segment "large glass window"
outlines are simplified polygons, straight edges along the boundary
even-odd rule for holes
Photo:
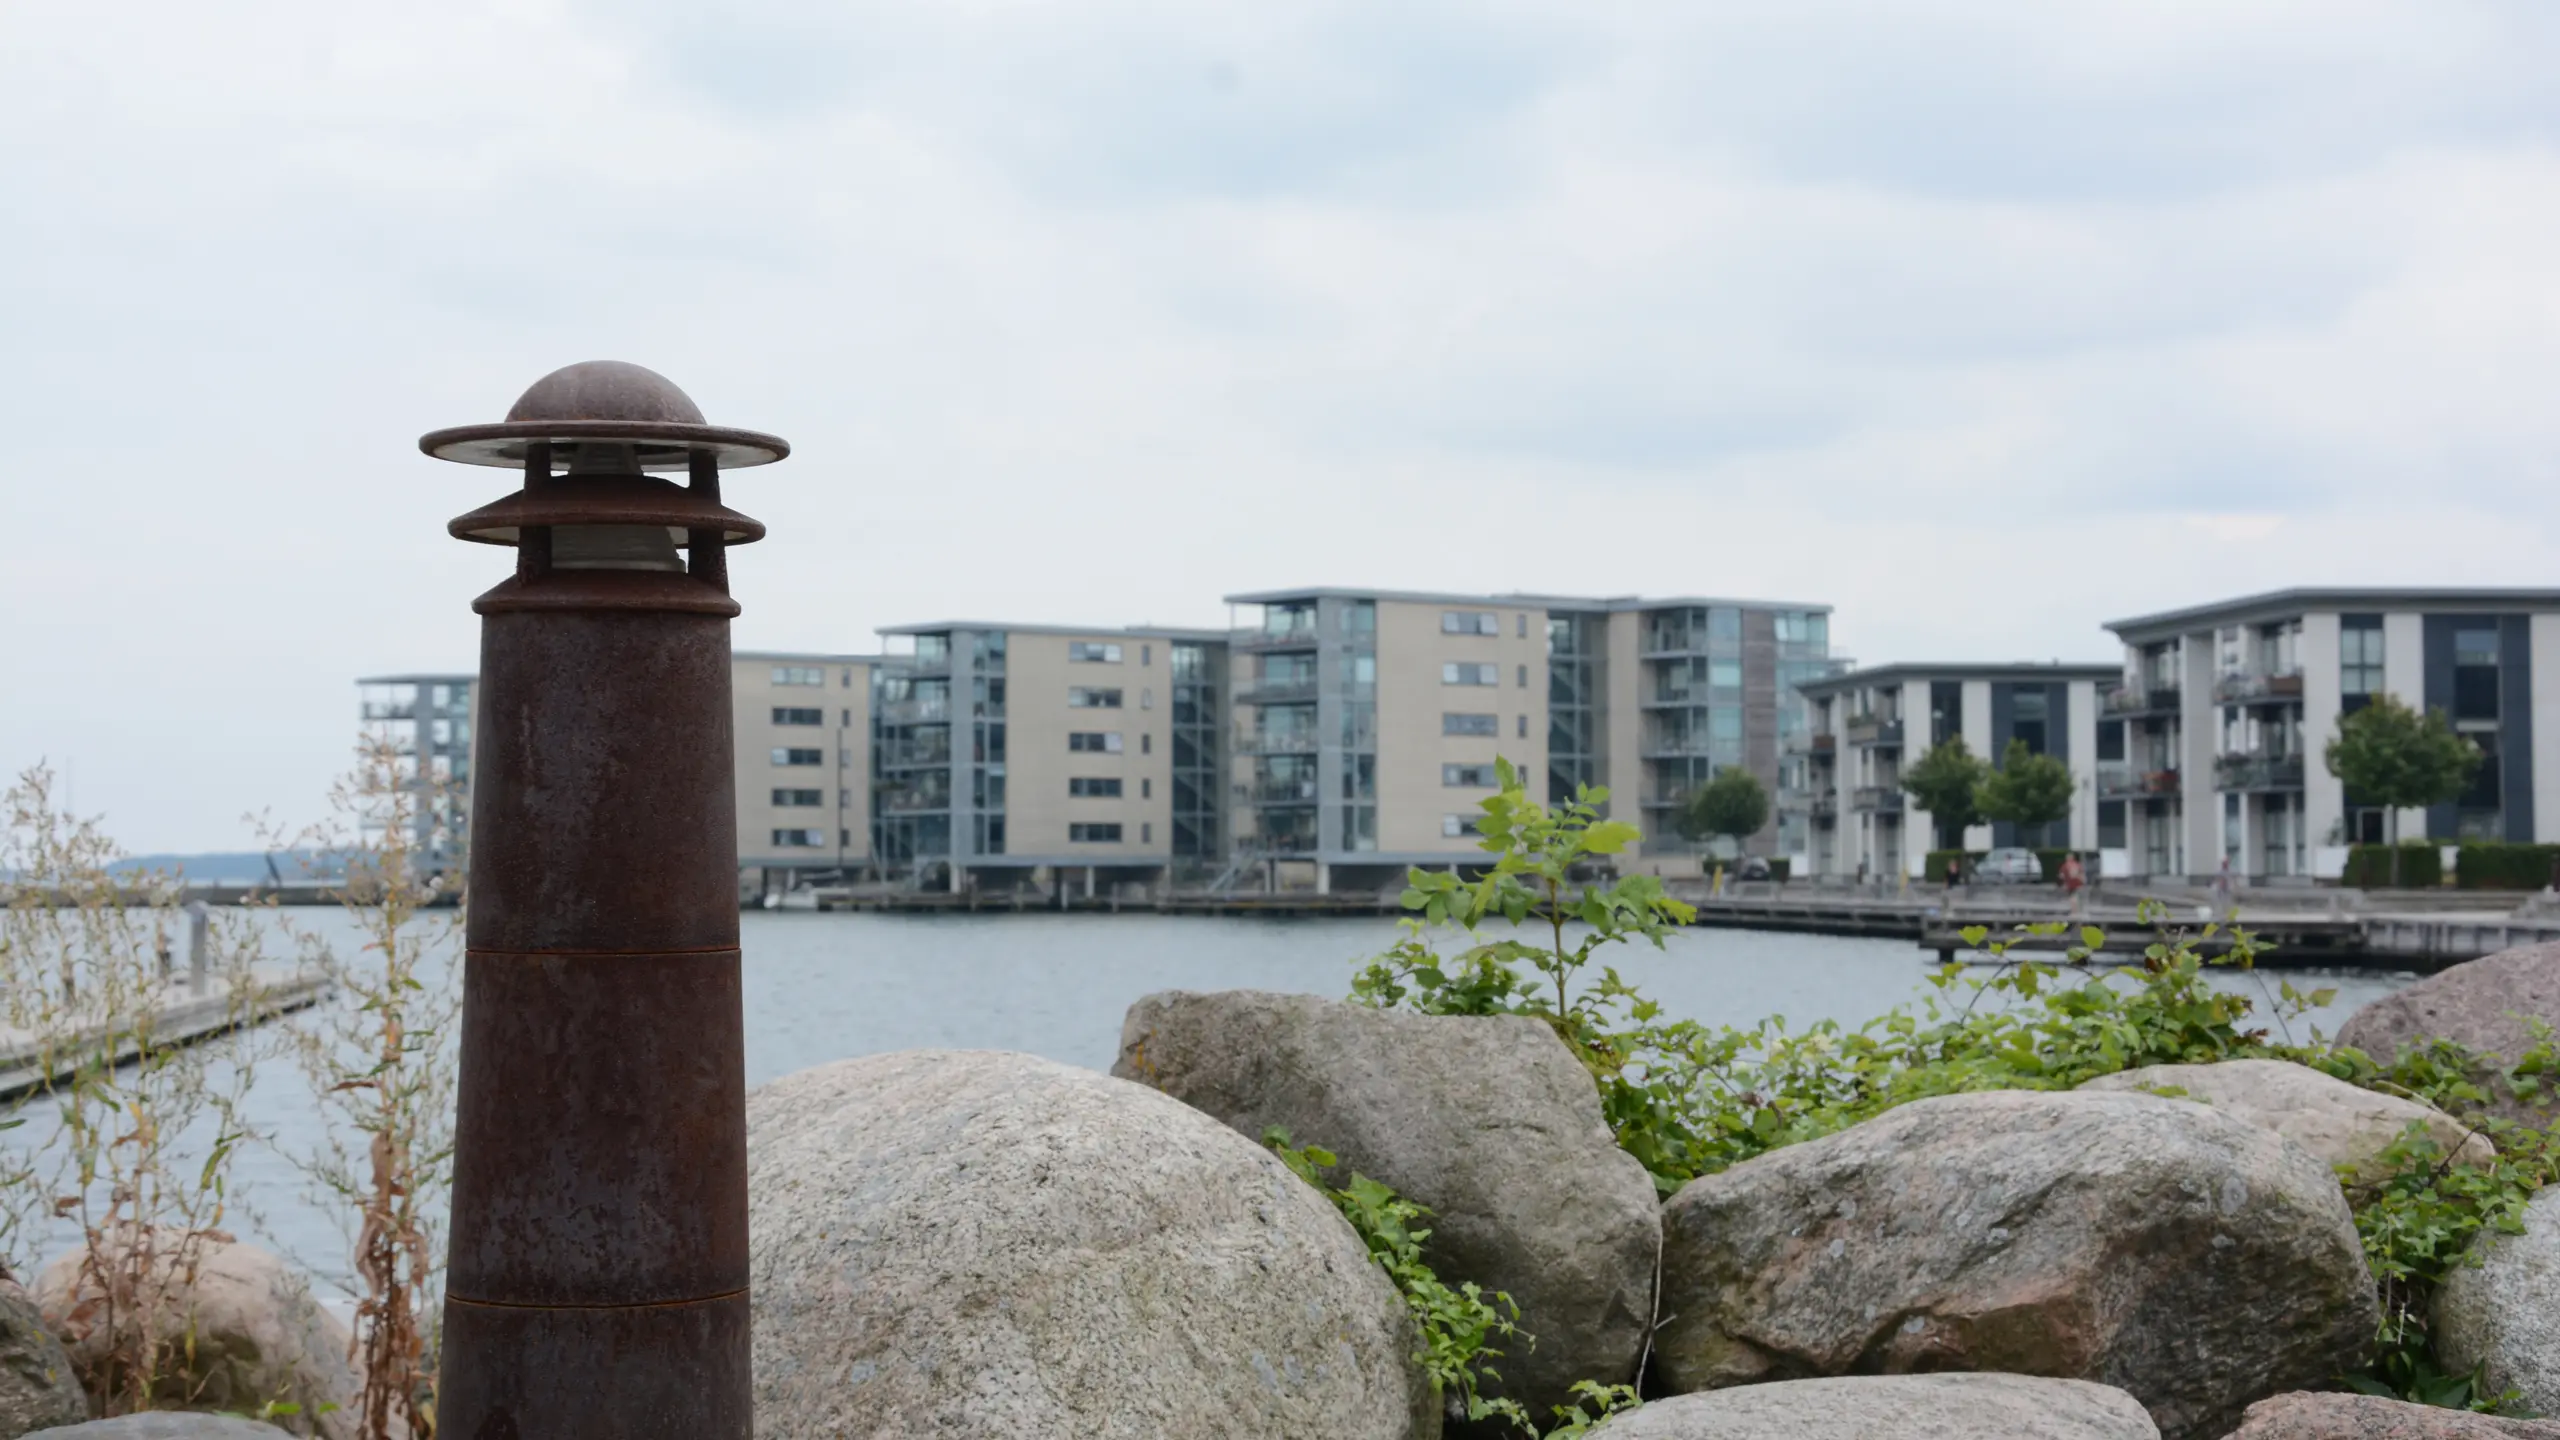
[[[2496,722],[2500,715],[2500,684],[2498,631],[2493,627],[2461,628],[2454,633],[2453,719],[2458,722]]]
[[[1498,715],[1487,713],[1445,712],[1443,718],[1443,733],[1447,736],[1472,736],[1495,737],[1499,734]]]
[[[1441,614],[1441,633],[1456,635],[1498,635],[1500,631],[1499,616],[1495,612],[1446,611]]]
[[[2011,738],[2024,742],[2030,753],[2040,755],[2048,752],[2050,702],[2048,693],[2043,688],[2023,688],[2013,692]]]
[[[1494,663],[1458,662],[1445,662],[1442,668],[1442,684],[1449,685],[1490,686],[1498,684],[1498,668]]]
[[[1122,693],[1118,688],[1070,687],[1068,694],[1068,708],[1121,708]]]
[[[1123,655],[1122,645],[1113,643],[1076,641],[1068,645],[1068,660],[1073,663],[1102,663],[1117,664],[1122,663]]]
[[[2349,616],[2341,617],[2341,691],[2343,695],[2366,696],[2381,693],[2384,688],[2384,633],[2381,616]]]

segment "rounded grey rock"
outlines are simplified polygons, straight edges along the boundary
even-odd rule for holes
[[[2516,1388],[2531,1408],[2546,1415],[2560,1412],[2560,1186],[2537,1193],[2524,1208],[2522,1234],[2508,1235],[2484,1231],[2477,1245],[2480,1264],[2454,1266],[2438,1291],[2434,1305],[2434,1336],[2447,1369],[2457,1374],[2485,1364],[2491,1391]]]
[[[2291,1392],[2262,1400],[2250,1406],[2244,1423],[2227,1440],[2560,1440],[2560,1422],[2505,1418],[2360,1394]]]
[[[776,1080],[748,1097],[755,1434],[769,1437],[1134,1440],[1424,1440],[1438,1434],[1437,1403],[1415,1360],[1418,1340],[1402,1301],[1332,1202],[1255,1144],[1148,1088],[1029,1056],[996,1052],[914,1051],[833,1063]]]
[[[1594,1432],[1595,1440],[1957,1440],[2159,1440],[2159,1432],[2141,1405],[2119,1389],[2080,1381],[1988,1373],[1848,1377],[1775,1382],[1658,1400],[1609,1420]]]
[[[2421,1102],[2362,1088],[2296,1062],[2262,1059],[2239,1059],[2202,1064],[2148,1066],[2092,1078],[2079,1089],[2171,1093],[2279,1133],[2333,1168],[2368,1181],[2383,1178],[2371,1171],[2379,1157],[2413,1124],[2423,1125],[2441,1151],[2467,1165],[2493,1165],[2497,1153],[2489,1140],[2447,1113]]]
[[[29,1440],[147,1440],[276,1440],[286,1432],[270,1425],[227,1416],[178,1412],[156,1412],[76,1424],[33,1432]]]
[[[31,1432],[78,1423],[88,1416],[87,1402],[69,1353],[44,1323],[34,1303],[14,1281],[0,1280],[0,1440],[11,1440]]]
[[[1816,1376],[1988,1370],[2096,1381],[2134,1395],[2168,1440],[2221,1436],[2238,1424],[2245,1405],[2270,1393],[2321,1385],[2360,1363],[2379,1324],[2378,1300],[2343,1191],[2329,1168],[2276,1133],[2191,1102],[2136,1093],[1995,1091],[1919,1100],[1834,1135],[1773,1151],[1686,1185],[1665,1209],[1663,1314],[1654,1370],[1666,1389],[1680,1393]]]
[[[1114,1074],[1148,1084],[1258,1140],[1271,1125],[1339,1156],[1338,1184],[1360,1173],[1430,1209],[1424,1255],[1441,1280],[1509,1294],[1534,1345],[1507,1341],[1487,1393],[1513,1397],[1542,1419],[1582,1380],[1630,1383],[1642,1352],[1660,1243],[1660,1201],[1650,1175],[1616,1144],[1589,1073],[1545,1023],[1526,1017],[1427,1016],[1299,995],[1252,991],[1172,992],[1144,996],[1127,1013]],[[1507,1426],[1471,1431],[1453,1424],[1453,1432],[1510,1435]]]
[[[2514,1062],[2533,1044],[2532,1021],[2560,1026],[2560,941],[2516,947],[2454,966],[2359,1008],[2341,1027],[2336,1043],[2356,1048],[2387,1065],[2402,1049],[2433,1039],[2451,1040]],[[2491,1097],[2491,1112],[2525,1125],[2544,1127],[2555,1117],[2546,1109],[2524,1103],[2485,1064],[2475,1077]]]

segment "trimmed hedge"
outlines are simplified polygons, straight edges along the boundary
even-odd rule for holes
[[[1770,857],[1768,863],[1771,880],[1776,883],[1784,883],[1790,878],[1791,862],[1787,857]]]
[[[2493,842],[2467,842],[2458,846],[2455,884],[2464,889],[2539,890],[2552,883],[2560,857],[2560,845]]]
[[[1976,864],[1988,851],[1929,850],[1924,861],[1922,874],[1917,878],[1928,883],[1943,883],[1948,862],[1952,859],[1959,863],[1961,876],[1969,881]]]
[[[2355,845],[2351,849],[2340,884],[2360,888],[2390,888],[2393,884],[2392,847],[2385,845]],[[2398,884],[2400,888],[2420,888],[2438,886],[2442,879],[2441,848],[2433,842],[2404,842],[2398,847],[2401,853]]]

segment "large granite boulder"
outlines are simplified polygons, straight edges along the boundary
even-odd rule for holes
[[[2534,1019],[2560,1027],[2560,941],[2513,948],[2450,968],[2360,1008],[2342,1026],[2336,1041],[2387,1063],[2405,1047],[2436,1037],[2495,1054],[2512,1065],[2534,1042],[2527,1022]],[[2530,1105],[2485,1073],[2479,1077],[2492,1098],[2492,1112],[2526,1125],[2549,1126],[2556,1109],[2547,1101]]]
[[[180,1412],[153,1412],[32,1432],[44,1440],[276,1440],[282,1432],[268,1424],[226,1416]]]
[[[199,1231],[191,1244],[180,1230],[125,1227],[102,1238],[94,1265],[84,1262],[85,1248],[61,1255],[39,1274],[33,1296],[48,1328],[62,1338],[82,1383],[91,1393],[106,1393],[114,1350],[110,1316],[143,1314],[132,1296],[155,1290],[163,1298],[150,1306],[153,1328],[179,1362],[155,1389],[155,1403],[171,1410],[256,1412],[271,1401],[299,1405],[299,1415],[276,1422],[281,1428],[334,1440],[354,1435],[360,1383],[350,1359],[350,1336],[346,1326],[317,1303],[305,1278],[279,1257],[218,1231]],[[122,1277],[118,1303],[111,1308],[100,1276]]]
[[[1657,1400],[1606,1422],[1595,1434],[1609,1440],[1961,1440],[2158,1440],[2159,1432],[2141,1405],[2120,1390],[2085,1382],[2004,1374],[1932,1374],[1835,1378],[1776,1382]]]
[[[1535,1345],[1510,1344],[1487,1391],[1518,1399],[1542,1420],[1577,1381],[1630,1382],[1642,1353],[1660,1241],[1659,1198],[1647,1172],[1614,1144],[1591,1076],[1546,1024],[1526,1017],[1425,1017],[1298,994],[1164,992],[1142,998],[1127,1012],[1115,1074],[1148,1084],[1254,1138],[1273,1125],[1339,1156],[1345,1171],[1374,1178],[1433,1211],[1425,1256],[1441,1279],[1510,1294]]]
[[[17,1282],[0,1271],[0,1440],[11,1440],[34,1431],[78,1423],[88,1418],[87,1400],[66,1347],[46,1328],[34,1302]]]
[[[2524,1208],[2521,1234],[2482,1233],[2476,1241],[2480,1264],[2454,1266],[2438,1290],[2434,1304],[2432,1332],[2440,1358],[2457,1374],[2485,1364],[2491,1390],[2520,1390],[2531,1409],[2544,1414],[2560,1413],[2560,1188],[2548,1188],[2535,1195]]]
[[[1290,1440],[1311,1434],[1355,1440],[1411,1440],[1438,1434],[1438,1406],[1416,1363],[1416,1335],[1400,1298],[1332,1203],[1255,1144],[1147,1088],[1021,1054],[914,1050],[830,1064],[775,1080],[748,1097],[756,1432],[759,1436],[968,1440],[1070,1435],[1086,1440]]]
[[[2366,1395],[2298,1392],[2271,1397],[2249,1406],[2244,1423],[2228,1440],[2560,1440],[2560,1423],[2502,1418]]]
[[[2243,1059],[2204,1064],[2147,1066],[2085,1081],[2082,1090],[2169,1092],[2277,1132],[2335,1169],[2370,1180],[2383,1178],[2372,1171],[2375,1160],[2414,1123],[2423,1125],[2443,1152],[2466,1164],[2489,1166],[2497,1155],[2487,1138],[2433,1106],[2359,1087],[2303,1065],[2280,1060]]]
[[[1940,1371],[1997,1371],[2098,1381],[2134,1395],[2170,1440],[2222,1435],[2256,1397],[2322,1383],[2359,1363],[2378,1325],[2378,1302],[2342,1190],[2328,1168],[2277,1134],[2197,1104],[2136,1093],[1999,1091],[1924,1099],[1832,1136],[1778,1150],[1686,1185],[1666,1208],[1662,1328],[1654,1370],[1667,1390],[1683,1392],[1812,1376]]]
[[[228,1416],[179,1412],[156,1412],[70,1425],[33,1432],[44,1440],[275,1440],[283,1433],[272,1425]]]

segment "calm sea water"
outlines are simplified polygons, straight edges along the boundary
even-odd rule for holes
[[[1251,988],[1342,996],[1358,959],[1384,949],[1397,935],[1387,919],[1258,920],[1144,915],[900,915],[751,912],[743,916],[746,1063],[750,1085],[835,1059],[920,1047],[1013,1049],[1088,1068],[1107,1069],[1117,1053],[1121,1017],[1131,1002],[1156,990]],[[1798,1024],[1822,1018],[1859,1023],[1924,993],[1927,956],[1908,942],[1701,929],[1674,935],[1665,950],[1616,946],[1610,962],[1673,1015],[1741,1025],[1777,1013]],[[251,1111],[267,1142],[246,1152],[234,1171],[235,1230],[292,1256],[328,1285],[344,1284],[346,1243],[334,1210],[314,1202],[288,1156],[308,1149],[322,1124],[313,1094],[288,1062],[271,1059],[258,1070]],[[2335,985],[2341,993],[2314,1021],[2329,1033],[2354,1009],[2412,976],[2290,976],[2302,988]],[[307,911],[300,922],[354,945],[353,925],[335,912]],[[67,1248],[77,1232],[48,1236],[48,1250]],[[10,1135],[37,1141],[41,1123]]]

